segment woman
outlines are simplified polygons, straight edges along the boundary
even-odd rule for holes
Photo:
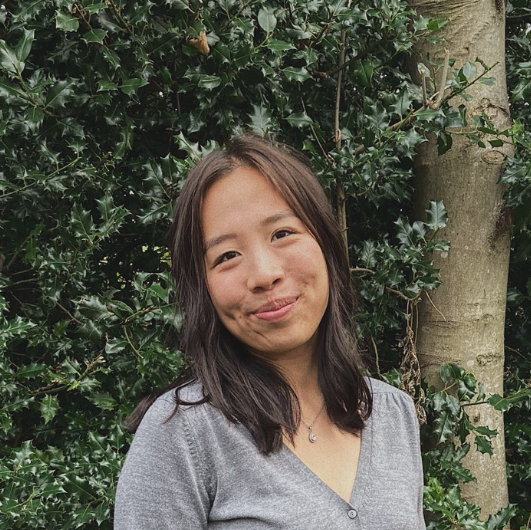
[[[156,393],[138,406],[129,421],[136,434],[118,482],[115,530],[174,529],[369,529],[416,530],[425,528],[422,513],[422,474],[418,438],[418,425],[410,397],[381,382],[364,378],[352,334],[353,303],[348,262],[340,232],[322,188],[299,156],[249,135],[235,138],[226,149],[207,154],[190,173],[177,202],[171,236],[171,251],[178,301],[186,313],[182,346],[190,361],[190,370],[164,392]]]

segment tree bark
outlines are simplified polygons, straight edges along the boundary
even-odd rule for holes
[[[487,394],[503,392],[504,323],[510,243],[510,215],[503,203],[503,190],[498,182],[505,156],[511,153],[512,147],[507,144],[500,148],[480,148],[464,136],[453,134],[453,148],[438,157],[436,143],[433,138],[420,146],[416,160],[416,186],[415,207],[417,215],[422,215],[430,200],[442,199],[448,212],[448,224],[440,236],[450,241],[451,251],[435,257],[435,265],[441,269],[442,285],[430,296],[433,304],[426,298],[420,303],[417,347],[423,374],[432,385],[440,386],[438,374],[441,363],[454,362],[471,372],[484,384]],[[500,130],[510,127],[505,71],[504,0],[409,0],[409,5],[426,17],[450,19],[440,33],[444,39],[441,43],[420,42],[411,63],[411,72],[417,78],[417,61],[426,62],[427,52],[433,58],[442,59],[446,47],[458,68],[468,61],[474,62],[477,56],[488,65],[498,64],[491,74],[497,79],[494,86],[475,84],[466,91],[473,97],[467,102],[460,98],[451,101],[455,105],[465,104],[470,125],[472,115],[485,112]],[[477,483],[464,484],[462,490],[465,498],[480,505],[484,518],[508,504],[505,457],[503,415],[487,404],[467,409],[473,423],[496,429],[498,434],[493,441],[494,456],[477,452],[471,439],[472,450],[464,463],[477,479]]]

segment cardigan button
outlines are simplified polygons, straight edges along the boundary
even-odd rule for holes
[[[355,519],[357,516],[357,511],[354,509],[352,509],[348,511],[348,517],[352,519]]]

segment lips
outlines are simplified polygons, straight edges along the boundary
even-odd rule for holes
[[[252,312],[257,318],[270,322],[279,321],[291,311],[297,301],[296,296],[287,298],[275,300],[261,306],[256,310]]]

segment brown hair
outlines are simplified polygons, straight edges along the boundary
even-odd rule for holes
[[[204,266],[203,238],[200,215],[203,198],[212,184],[239,166],[246,166],[259,171],[280,194],[317,240],[325,257],[329,278],[329,303],[319,327],[318,358],[318,381],[325,400],[328,415],[337,426],[349,432],[360,432],[372,409],[372,398],[364,377],[353,331],[354,298],[351,286],[349,266],[341,233],[323,189],[301,155],[285,146],[280,147],[250,135],[235,137],[224,149],[209,153],[190,172],[177,201],[170,236],[173,275],[175,279],[177,301],[186,314],[182,332],[182,348],[190,362],[190,369],[165,390],[181,386],[188,381],[197,379],[202,385],[205,399],[223,413],[229,421],[240,423],[249,429],[262,452],[268,454],[281,448],[283,432],[292,439],[300,423],[299,403],[290,385],[270,363],[247,352],[246,348],[225,329],[215,311],[208,291]],[[129,419],[129,426],[134,430],[145,412],[163,389],[142,401]],[[176,391],[176,411],[182,402]]]

